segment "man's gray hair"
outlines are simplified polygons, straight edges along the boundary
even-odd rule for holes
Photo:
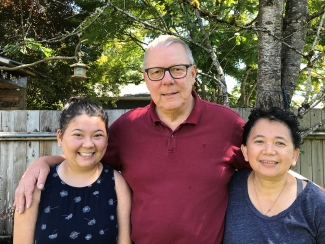
[[[187,56],[191,64],[194,64],[194,59],[191,51],[187,44],[184,41],[177,37],[170,35],[160,35],[151,42],[148,46],[146,50],[144,55],[144,59],[143,64],[144,62],[144,69],[146,66],[146,60],[148,52],[152,49],[157,48],[162,49],[167,47],[173,44],[177,44],[177,43],[181,44],[184,48]]]

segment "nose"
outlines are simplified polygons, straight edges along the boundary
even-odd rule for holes
[[[168,85],[174,83],[174,78],[171,76],[170,71],[166,70],[165,73],[164,78],[162,80],[162,84],[164,84]]]
[[[83,141],[83,147],[88,148],[95,146],[94,145],[94,144],[91,137],[85,137]]]
[[[274,154],[276,153],[273,143],[266,143],[263,151],[264,151],[265,154]]]

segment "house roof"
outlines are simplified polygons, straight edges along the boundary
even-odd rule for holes
[[[1,66],[10,67],[16,67],[23,64],[23,63],[18,62],[7,58],[3,57],[0,56],[0,69],[1,71]],[[37,76],[41,74],[37,72],[30,68],[27,68],[23,69],[16,70],[14,71],[23,75],[28,75]]]

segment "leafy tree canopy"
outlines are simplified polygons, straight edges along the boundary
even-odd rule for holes
[[[232,77],[239,82],[229,97],[229,105],[233,107],[249,107],[254,106],[257,93],[259,38],[259,33],[268,33],[259,23],[259,12],[263,1],[251,0],[194,1],[186,0],[134,0],[130,1],[120,0],[111,1],[91,0],[62,1],[48,0],[33,1],[29,0],[11,1],[5,0],[0,8],[1,23],[0,34],[5,37],[0,41],[1,55],[11,58],[23,63],[30,63],[48,56],[73,56],[78,42],[87,39],[81,46],[79,53],[84,63],[91,66],[87,73],[88,79],[83,82],[70,80],[71,70],[68,65],[75,61],[59,60],[39,64],[33,68],[46,76],[46,78],[39,77],[28,80],[28,108],[56,109],[60,107],[63,100],[73,95],[86,95],[99,100],[104,103],[108,102],[108,96],[117,96],[121,86],[130,83],[137,84],[142,81],[142,59],[144,50],[150,40],[160,34],[172,34],[183,38],[189,45],[193,53],[199,71],[195,88],[202,98],[220,103],[224,102],[224,86],[227,82],[227,78],[223,81],[220,77],[225,77],[223,73]],[[325,40],[324,35],[317,34],[323,12],[323,1],[310,1],[308,3],[308,16],[306,41],[302,53],[302,64],[295,93],[305,95],[308,89],[309,97],[313,97],[322,90],[323,86],[324,44]],[[292,0],[283,5],[284,10]],[[285,42],[285,38],[279,37],[281,42]],[[312,70],[302,68],[312,66]],[[315,37],[319,38],[315,45]],[[313,59],[308,59],[309,53]],[[306,85],[309,78],[312,81]]]

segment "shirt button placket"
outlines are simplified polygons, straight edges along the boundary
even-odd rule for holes
[[[168,141],[168,153],[174,153],[176,150],[176,139],[174,134],[172,134],[174,133],[170,134]]]

